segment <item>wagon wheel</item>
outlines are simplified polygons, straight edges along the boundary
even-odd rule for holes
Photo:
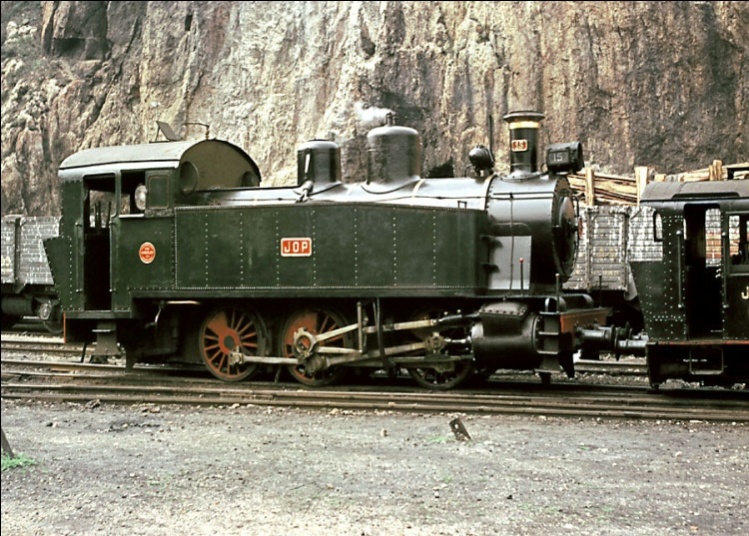
[[[449,390],[459,385],[472,375],[474,371],[474,363],[468,360],[456,361],[447,361],[443,364],[432,367],[407,367],[408,373],[417,384],[431,390]],[[433,335],[433,329],[419,329],[411,331],[411,336],[417,340],[424,341]],[[412,320],[422,320],[430,318],[438,318],[440,311],[426,311],[415,316]],[[461,334],[452,329],[443,334],[459,337]],[[424,349],[414,355],[426,355],[428,351]]]
[[[64,327],[62,321],[48,320],[43,321],[43,325],[48,332],[54,335],[61,335],[64,331]]]
[[[321,335],[347,325],[345,317],[338,312],[328,308],[321,307],[299,310],[289,316],[279,334],[279,347],[283,357],[294,357],[293,345],[295,333],[302,329],[313,335]],[[288,365],[287,369],[295,379],[304,385],[311,387],[320,387],[329,385],[339,382],[346,373],[346,368],[342,366],[334,366],[324,370],[318,371],[313,374],[306,371],[304,365]],[[343,348],[354,348],[354,343],[352,333],[345,333],[321,342],[322,346],[329,346]],[[302,343],[307,342],[303,338]]]
[[[251,309],[234,306],[227,306],[212,310],[203,321],[199,334],[199,341],[201,356],[207,367],[212,374],[220,379],[227,381],[237,381],[247,378],[257,370],[257,363],[248,363],[243,360],[243,355],[254,355],[259,356],[266,355],[266,349],[268,345],[267,329],[261,317]]]

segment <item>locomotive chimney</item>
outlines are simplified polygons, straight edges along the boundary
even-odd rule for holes
[[[517,178],[523,178],[538,171],[538,131],[540,127],[540,121],[545,117],[542,113],[531,111],[516,111],[505,115],[503,119],[509,124],[510,136],[511,175]]]

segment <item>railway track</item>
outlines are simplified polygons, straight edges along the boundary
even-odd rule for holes
[[[65,344],[62,338],[37,334],[32,335],[13,333],[2,333],[2,352],[18,353],[41,354],[50,356],[79,357],[83,360],[93,352],[94,345],[85,348],[79,344]],[[597,361],[577,361],[576,370],[581,373],[633,376],[645,376],[647,371],[644,359],[629,359],[620,361],[609,360]]]
[[[2,398],[7,399],[56,402],[130,404],[167,404],[205,406],[240,406],[244,405],[302,408],[308,409],[479,414],[538,415],[564,417],[660,420],[693,420],[723,422],[749,422],[749,397],[745,391],[684,389],[662,390],[655,394],[645,387],[599,385],[565,382],[544,386],[530,380],[490,381],[487,387],[461,391],[428,392],[409,386],[373,383],[321,390],[300,389],[296,383],[246,382],[227,384],[211,378],[188,376],[180,369],[140,366],[128,374],[120,366],[65,363],[14,361],[3,359]]]

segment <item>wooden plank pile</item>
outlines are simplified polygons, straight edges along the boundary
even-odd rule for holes
[[[573,174],[568,176],[572,188],[580,194],[588,206],[603,205],[635,205],[639,203],[639,197],[648,182],[657,181],[677,181],[675,182],[745,179],[749,178],[749,162],[729,165],[724,165],[720,160],[716,160],[708,168],[676,174],[656,174],[654,169],[642,166],[636,167],[634,177],[601,173],[586,167],[581,174]]]

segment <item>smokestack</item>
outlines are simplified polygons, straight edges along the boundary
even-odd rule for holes
[[[510,146],[511,174],[518,178],[538,172],[538,133],[541,121],[545,117],[543,113],[532,111],[516,111],[506,115],[502,118],[509,124],[510,136]]]

